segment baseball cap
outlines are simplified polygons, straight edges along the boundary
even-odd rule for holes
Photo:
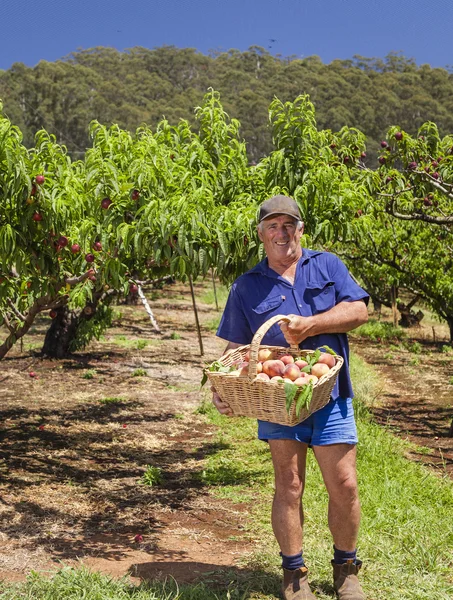
[[[258,220],[259,222],[273,215],[282,214],[289,215],[297,220],[301,220],[301,217],[298,205],[293,199],[283,195],[277,195],[263,202],[260,207]]]

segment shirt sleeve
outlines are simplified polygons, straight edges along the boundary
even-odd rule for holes
[[[360,300],[364,300],[368,306],[369,296],[367,292],[361,288],[352,277],[348,269],[341,259],[335,256],[335,261],[332,270],[332,277],[335,283],[336,303],[345,302],[350,302]]]
[[[248,321],[243,310],[241,297],[236,283],[234,283],[230,291],[227,301],[216,335],[225,340],[243,345],[250,344],[253,338],[253,334]]]

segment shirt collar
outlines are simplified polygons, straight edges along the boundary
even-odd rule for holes
[[[272,276],[277,275],[269,266],[267,257],[266,257],[248,272],[250,273],[259,273],[263,275]],[[302,257],[299,259],[297,267],[298,268],[309,261],[313,257],[317,255],[321,254],[321,251],[302,248]]]

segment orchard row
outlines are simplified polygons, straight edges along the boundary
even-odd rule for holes
[[[74,161],[47,131],[38,132],[34,149],[24,148],[20,131],[0,112],[0,323],[8,330],[0,348],[0,359],[28,330],[39,311],[82,312],[88,304],[97,312],[111,301],[111,292],[128,293],[142,282],[169,274],[180,280],[205,276],[212,270],[227,284],[263,257],[255,226],[257,209],[264,199],[276,193],[286,193],[297,199],[305,224],[304,244],[338,252],[375,299],[389,303],[391,290],[400,287],[421,298],[449,323],[453,336],[452,228],[453,172],[452,135],[440,140],[435,123],[426,123],[414,139],[395,125],[381,145],[384,153],[375,170],[366,169],[361,161],[366,150],[366,138],[359,130],[345,127],[338,132],[317,129],[314,107],[306,95],[289,104],[274,100],[269,110],[275,150],[256,164],[249,164],[238,121],[226,116],[217,93],[211,90],[197,109],[198,130],[194,132],[185,120],[174,126],[163,120],[154,131],[144,125],[133,134],[114,126],[108,128],[94,121],[90,127],[92,143],[83,160]]]

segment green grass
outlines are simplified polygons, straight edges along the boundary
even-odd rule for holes
[[[219,309],[223,309],[226,303],[228,296],[229,291],[227,287],[223,285],[216,281],[216,292]],[[210,287],[208,287],[200,297],[200,302],[206,304],[215,305],[215,299],[214,290],[211,283]]]
[[[116,404],[120,404],[125,402],[126,400],[125,398],[121,397],[106,397],[99,399],[99,403],[106,405]]]
[[[87,379],[93,379],[97,372],[96,369],[88,369],[82,376],[82,378]]]
[[[395,327],[391,324],[387,322],[379,321],[370,318],[369,321],[353,330],[351,334],[353,336],[357,336],[366,337],[374,341],[386,341],[403,340],[407,334],[401,327]]]
[[[358,448],[358,470],[362,510],[362,520],[359,541],[359,555],[364,564],[361,579],[370,600],[451,600],[453,593],[452,565],[453,527],[453,483],[445,476],[434,474],[421,465],[406,459],[405,455],[410,445],[374,423],[366,407],[377,403],[381,394],[380,381],[376,373],[356,357],[351,356],[351,370],[356,391],[355,406],[360,440]],[[50,580],[32,574],[25,584],[0,586],[0,599],[69,600],[80,598],[88,600],[122,600],[127,597],[136,600],[275,600],[279,598],[280,560],[270,521],[270,509],[273,491],[273,475],[268,446],[256,439],[256,421],[244,418],[226,418],[219,415],[210,402],[209,392],[205,391],[205,401],[198,410],[217,430],[217,437],[210,442],[214,450],[194,476],[208,486],[217,497],[234,502],[246,502],[248,513],[244,536],[255,544],[253,554],[244,556],[241,573],[237,571],[222,575],[223,582],[215,579],[200,584],[177,587],[175,583],[130,586],[126,580],[115,581],[82,569],[61,571]],[[317,464],[310,451],[307,466],[307,486],[304,503],[306,521],[304,549],[317,599],[332,600],[331,567],[332,542],[327,525],[327,496]]]
[[[151,465],[147,465],[145,472],[142,477],[140,481],[145,485],[149,486],[153,486],[162,483],[163,479],[162,470],[158,467]]]
[[[132,372],[132,376],[135,377],[147,376],[147,372],[145,369],[141,368],[137,368]]]
[[[219,326],[221,318],[221,317],[220,313],[219,316],[212,319],[207,322],[206,322],[205,326],[209,331],[216,332]]]

